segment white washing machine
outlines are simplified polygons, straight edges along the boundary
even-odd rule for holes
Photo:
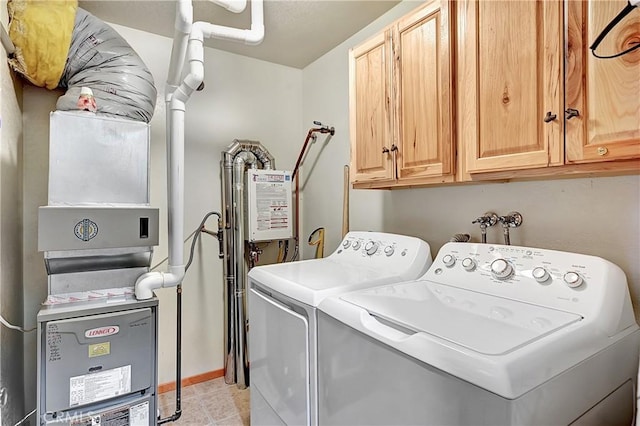
[[[376,287],[325,299],[318,307],[318,340],[319,422],[323,425],[419,425],[579,425],[632,424],[634,415],[640,332],[635,321],[625,275],[619,267],[601,258],[571,253],[523,247],[464,243],[448,243],[443,246],[428,272],[419,280]]]
[[[336,251],[326,258],[256,267],[249,272],[249,349],[251,392],[251,422],[255,425],[317,425],[317,384],[316,365],[317,319],[316,308],[319,302],[326,297],[357,289],[414,279],[423,275],[431,264],[430,248],[426,242],[414,237],[372,232],[349,232]]]

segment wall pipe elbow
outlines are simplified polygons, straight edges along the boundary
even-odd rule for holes
[[[202,33],[195,24],[190,38],[187,53],[187,58],[189,65],[189,70],[182,83],[173,93],[170,102],[170,109],[179,109],[184,110],[184,106],[191,96],[194,91],[201,85],[204,80],[204,51]]]
[[[251,30],[228,27],[217,25],[205,22],[197,22],[193,24],[193,28],[191,36],[193,39],[195,32],[201,32],[204,38],[212,38],[242,42],[246,44],[253,45],[261,43],[264,38],[265,29],[264,28],[264,15],[263,0],[251,0]]]
[[[248,45],[257,45],[262,42],[264,38],[265,30],[264,25],[253,25],[251,30],[245,32],[245,39],[244,43]]]
[[[159,288],[174,287],[182,283],[185,274],[185,270],[184,266],[170,267],[171,272],[167,273],[161,272],[151,272],[141,275],[137,280],[135,286],[135,295],[137,300],[144,300],[152,298],[154,296],[153,291]]]

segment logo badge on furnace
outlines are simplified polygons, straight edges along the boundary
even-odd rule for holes
[[[83,219],[75,225],[74,229],[74,233],[77,238],[83,241],[88,241],[94,238],[98,233],[98,228],[97,224],[89,219]]]

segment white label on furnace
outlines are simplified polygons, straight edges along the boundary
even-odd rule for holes
[[[131,391],[131,364],[123,367],[113,369],[70,378],[70,406],[74,406],[88,404],[128,393]]]
[[[142,402],[143,403],[130,407],[129,412],[129,426],[149,426],[149,401]]]

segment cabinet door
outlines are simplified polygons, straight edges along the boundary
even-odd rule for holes
[[[535,1],[463,0],[458,3],[458,37],[460,43],[458,79],[460,110],[460,143],[465,144],[467,171],[474,172],[523,169],[563,164],[563,129],[562,100],[563,96],[562,57],[561,3],[555,0]],[[544,122],[547,112],[556,119]]]
[[[570,0],[568,4],[568,33],[566,99],[566,107],[578,110],[580,115],[566,120],[566,160],[573,163],[602,161],[640,157],[640,50],[612,59],[600,59],[592,55],[589,47],[603,29],[627,4],[626,0],[597,1],[580,1]],[[640,10],[634,10],[609,33],[597,49],[598,54],[613,54],[625,50],[640,41]]]
[[[397,103],[396,126],[396,138],[399,142],[399,151],[397,159],[398,175],[399,179],[441,176],[453,173],[454,154],[452,101],[450,47],[449,30],[450,26],[448,4],[447,0],[436,0],[401,19],[394,29],[393,45],[394,55],[394,88],[397,92],[395,98]]]
[[[389,151],[393,143],[390,83],[390,43],[391,31],[387,30],[350,51],[350,99],[351,183],[370,182],[395,179],[392,166],[392,155]]]

